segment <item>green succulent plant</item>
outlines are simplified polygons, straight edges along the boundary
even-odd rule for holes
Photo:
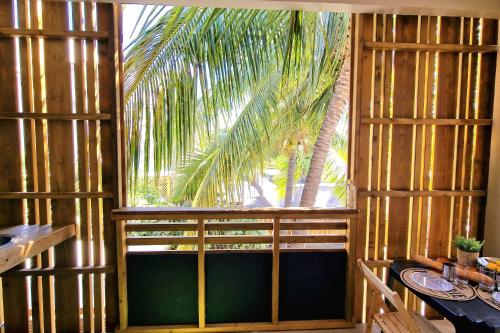
[[[468,252],[475,253],[480,252],[481,249],[484,243],[484,241],[480,241],[473,237],[474,238],[467,238],[463,236],[457,236],[453,241],[453,246],[463,251]]]

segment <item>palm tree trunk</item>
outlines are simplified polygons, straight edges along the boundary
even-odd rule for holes
[[[290,207],[292,204],[294,188],[294,182],[296,167],[296,148],[294,147],[290,153],[288,162],[287,177],[284,207]]]
[[[254,179],[251,185],[256,189],[259,194],[259,200],[265,204],[264,208],[265,207],[273,207],[273,206],[264,195],[264,192],[262,188],[258,182]]]
[[[300,207],[310,207],[314,206],[319,187],[322,177],[324,166],[337,125],[344,111],[349,100],[349,90],[350,66],[349,57],[346,56],[334,89],[334,93],[321,127],[317,140],[315,144],[307,176],[301,198]]]

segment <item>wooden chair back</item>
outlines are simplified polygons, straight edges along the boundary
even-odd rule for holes
[[[384,310],[384,313],[390,312],[382,297],[382,296],[393,305],[396,311],[410,333],[420,333],[414,320],[404,305],[404,304],[398,293],[392,290],[364,263],[362,259],[358,259],[357,264],[373,292],[372,299],[368,315],[368,327],[371,327],[373,320],[373,316],[378,312],[380,308]],[[387,266],[385,262],[371,261],[371,266],[379,268],[382,268]]]

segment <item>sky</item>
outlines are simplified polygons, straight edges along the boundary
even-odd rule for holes
[[[137,31],[135,31],[133,37],[131,34],[144,6],[145,5],[126,4],[128,5],[123,5],[123,47],[126,47],[133,38],[137,35]],[[151,5],[146,9],[149,10],[154,7]]]
[[[145,6],[141,5],[124,5],[123,12],[123,46],[128,45],[131,39],[131,34],[142,9]]]

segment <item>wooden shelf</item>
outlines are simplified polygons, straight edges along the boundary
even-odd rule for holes
[[[0,273],[4,272],[9,269],[42,252],[74,236],[76,232],[75,225],[66,225],[68,226],[55,227],[48,225],[39,226],[37,225],[20,225],[0,230],[0,234],[13,235],[17,237],[11,243],[0,248]]]

